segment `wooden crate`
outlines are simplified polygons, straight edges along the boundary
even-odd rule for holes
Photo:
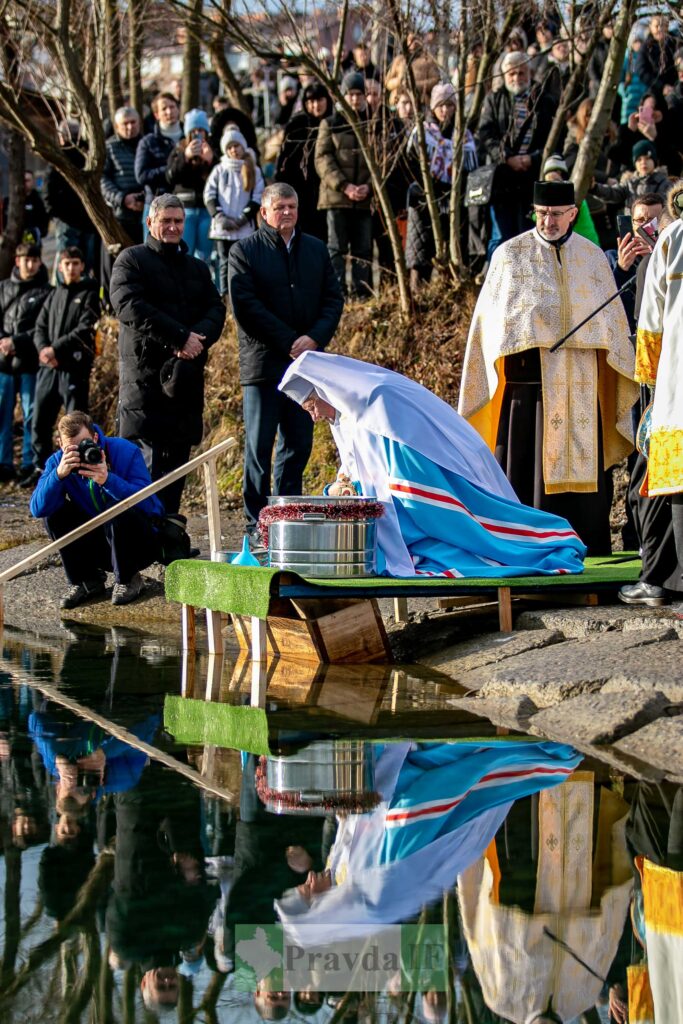
[[[266,620],[267,655],[317,663],[342,663],[391,662],[391,652],[378,605],[375,599],[337,600],[292,603],[288,614],[269,615]],[[251,651],[252,621],[248,616],[231,616],[240,647]]]

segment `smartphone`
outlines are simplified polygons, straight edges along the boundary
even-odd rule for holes
[[[617,232],[619,237],[624,238],[627,233],[633,234],[633,228],[631,215],[625,214],[619,214],[617,217]]]

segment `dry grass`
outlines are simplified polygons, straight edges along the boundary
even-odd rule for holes
[[[331,350],[395,369],[418,381],[452,405],[456,405],[467,332],[476,299],[476,289],[455,290],[446,283],[435,281],[421,293],[409,323],[400,317],[396,291],[388,287],[367,302],[347,304]],[[239,448],[219,464],[219,485],[221,496],[229,502],[241,500],[241,474],[242,409],[235,324],[229,315],[221,340],[211,349],[206,375],[204,448],[233,435],[240,441]],[[98,326],[102,351],[94,366],[91,382],[91,410],[95,419],[106,432],[114,432],[118,394],[117,346],[117,321],[105,315]],[[316,493],[335,476],[338,462],[330,432],[325,424],[316,426],[313,452],[305,477],[305,492]],[[203,477],[198,473],[189,478],[185,496],[189,503],[203,494]]]

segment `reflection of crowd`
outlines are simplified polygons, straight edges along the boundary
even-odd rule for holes
[[[666,965],[677,940],[665,908],[675,911],[682,884],[680,787],[626,782],[623,794],[584,771],[571,773],[579,758],[570,748],[536,742],[394,745],[375,779],[386,801],[368,815],[328,809],[327,816],[312,816],[292,802],[291,813],[274,814],[259,787],[256,757],[244,758],[238,814],[96,726],[5,680],[0,686],[0,766],[3,782],[1,813],[5,850],[40,845],[39,884],[45,912],[61,922],[91,898],[109,947],[109,966],[116,978],[134,972],[145,1007],[154,1013],[177,1004],[184,984],[205,984],[210,973],[231,985],[240,975],[239,926],[284,922],[288,936],[304,946],[336,948],[359,932],[396,922],[430,924],[441,933],[444,914],[449,915],[451,971],[455,987],[450,997],[438,988],[421,991],[417,1005],[424,1021],[446,1021],[451,1003],[465,1002],[481,1021],[564,1022],[608,1002],[614,1021],[625,1024],[628,1000],[651,991],[656,1006],[664,993],[680,1011],[680,992]],[[323,978],[311,977],[311,986],[296,992],[256,976],[253,1006],[266,1021],[328,1013],[344,1002],[347,1020],[365,1019],[367,998],[326,992]],[[165,744],[152,703],[148,712],[130,707],[128,729],[140,739]],[[397,1012],[413,983],[406,963],[378,999]],[[482,788],[475,782],[543,763],[547,769],[534,780],[525,770],[513,786],[497,781]],[[90,883],[101,869],[103,856],[111,858],[111,878],[99,895]],[[281,748],[279,758],[306,759],[299,743]],[[426,806],[423,798],[431,795],[431,820],[411,817]],[[457,897],[450,905],[437,898],[442,889]],[[674,897],[658,904],[664,886]]]

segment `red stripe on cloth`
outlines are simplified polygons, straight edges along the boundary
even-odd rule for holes
[[[463,794],[444,803],[411,811],[397,811],[389,812],[386,817],[386,822],[405,822],[409,819],[415,820],[426,815],[444,813],[452,809],[465,799],[468,795],[487,782],[499,779],[506,779],[553,775],[559,774],[570,775],[574,769],[558,767],[540,767],[515,771],[503,771],[491,773],[485,776]]]
[[[565,538],[578,537],[574,530],[550,530],[546,531],[524,528],[520,526],[511,526],[495,525],[484,521],[469,510],[464,504],[454,497],[412,485],[396,483],[390,483],[390,490],[425,498],[459,508],[484,528],[493,533],[511,534],[541,539],[554,537]]]

